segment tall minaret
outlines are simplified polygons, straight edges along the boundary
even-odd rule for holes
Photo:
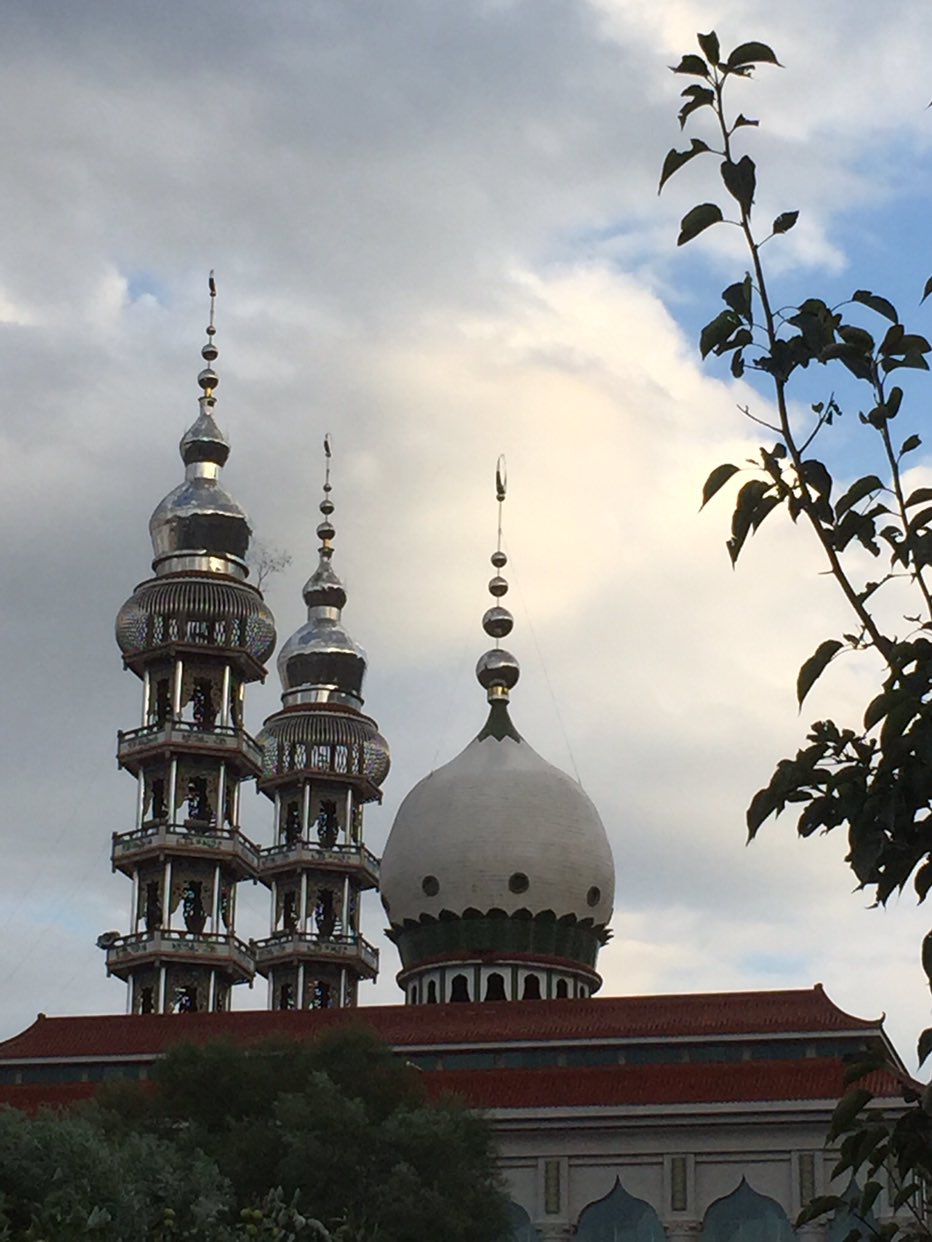
[[[334,531],[330,476],[331,451],[329,435],[324,441],[325,473],[321,510],[319,564],[302,591],[309,615],[306,623],[284,644],[277,661],[283,689],[281,710],[266,720],[259,738],[265,761],[258,788],[274,802],[274,845],[262,853],[259,879],[271,889],[271,935],[256,945],[257,970],[268,978],[270,1009],[336,1008],[356,1005],[358,980],[376,977],[379,953],[359,934],[360,898],[363,891],[379,886],[379,861],[363,844],[364,804],[381,800],[380,788],[389,770],[389,750],[374,721],[362,713],[362,684],[366,669],[366,653],[349,637],[340,620],[347,593],[332,567]]]
[[[100,937],[107,954],[107,971],[128,982],[128,1011],[160,1013],[227,1009],[231,984],[252,980],[255,968],[252,950],[234,934],[236,883],[257,874],[259,852],[239,829],[240,786],[261,769],[261,751],[242,725],[245,684],[262,679],[275,641],[274,621],[258,590],[248,583],[245,559],[251,532],[247,516],[218,481],[230,448],[214,417],[217,383],[214,314],[216,287],[210,274],[210,318],[200,374],[199,414],[179,443],[186,479],[158,505],[150,521],[154,577],[142,583],[118,613],[115,631],[126,665],[143,682],[140,727],[118,734],[118,764],[138,780],[135,827],[113,837],[112,864],[133,882],[129,935]]]
[[[499,644],[513,629],[513,617],[500,601],[507,592],[501,521],[506,489],[504,460],[497,466],[498,541],[491,559],[494,573],[488,585],[494,602],[481,619],[484,631],[496,644],[480,657],[475,672],[490,705],[487,721],[473,741],[457,757],[419,782],[401,803],[383,855],[381,894],[402,967],[397,979],[409,1004],[588,998],[602,983],[595,966],[599,949],[608,940],[614,893],[614,867],[609,843],[596,808],[576,781],[544,760],[524,740],[509,716],[509,697],[519,678],[518,661]]]

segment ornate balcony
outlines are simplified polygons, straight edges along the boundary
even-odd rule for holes
[[[362,890],[379,887],[380,860],[362,844],[336,845],[327,848],[303,839],[289,844],[282,844],[261,850],[258,879],[268,885],[280,874],[302,867],[311,867],[325,871],[332,870],[353,875]]]
[[[258,744],[245,730],[229,726],[216,726],[209,728],[187,721],[168,720],[160,724],[154,724],[119,733],[117,755],[119,765],[136,775],[141,765],[146,759],[184,752],[224,758],[238,767],[243,774],[258,776],[262,769],[262,751]]]
[[[238,879],[257,879],[260,862],[260,852],[257,846],[237,830],[210,828],[206,823],[190,820],[183,824],[172,824],[162,821],[153,821],[136,830],[121,834],[112,834],[111,867],[131,877],[136,867],[142,862],[153,858],[160,859],[166,856],[208,858],[236,868]]]
[[[256,968],[260,974],[266,975],[271,967],[287,962],[325,963],[350,966],[361,978],[374,978],[378,972],[379,952],[361,936],[353,934],[323,938],[311,933],[289,932],[280,932],[254,943]]]
[[[157,929],[124,936],[108,947],[106,959],[108,973],[124,979],[144,961],[156,965],[173,962],[214,966],[237,982],[250,981],[255,975],[255,960],[250,947],[234,935],[205,933],[195,934]]]

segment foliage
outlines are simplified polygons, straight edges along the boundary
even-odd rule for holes
[[[230,1186],[236,1211],[250,1212],[271,1189],[280,1189],[286,1203],[333,1229],[335,1242],[410,1242],[437,1235],[454,1242],[490,1242],[506,1233],[506,1199],[499,1186],[494,1149],[487,1123],[450,1099],[432,1103],[426,1097],[422,1074],[402,1062],[362,1027],[337,1030],[311,1043],[267,1043],[244,1049],[224,1042],[172,1050],[155,1068],[156,1091],[128,1101],[126,1087],[99,1102],[102,1125],[115,1134],[130,1126],[209,1159]]]
[[[772,414],[743,413],[770,434],[752,461],[715,467],[704,484],[703,506],[727,484],[739,484],[727,547],[733,565],[762,523],[778,508],[811,532],[852,618],[847,632],[826,637],[800,668],[796,690],[800,706],[829,663],[865,654],[881,670],[860,722],[842,726],[829,719],[814,722],[796,756],[779,761],[770,782],[752,798],[746,816],[751,838],[765,821],[791,807],[801,836],[842,828],[848,833],[848,861],[860,888],[870,891],[880,905],[911,883],[921,902],[932,886],[932,490],[909,471],[922,439],[903,425],[910,403],[905,373],[928,371],[929,340],[906,327],[892,301],[864,288],[836,306],[815,295],[783,307],[773,295],[763,263],[763,248],[793,230],[800,212],[785,209],[760,230],[754,214],[758,167],[738,147],[759,123],[726,106],[726,95],[760,65],[779,66],[774,50],[760,41],[744,42],[724,56],[714,32],[697,36],[701,54],[687,53],[672,71],[691,80],[681,93],[680,128],[707,118],[712,132],[666,154],[659,187],[699,156],[717,160],[724,206],[703,201],[683,215],[677,245],[684,245],[715,225],[739,230],[751,268],[722,292],[722,307],[700,332],[700,353],[729,360],[731,375],[763,385],[773,399]],[[930,1112],[913,1092],[914,1107],[895,1123],[864,1117],[873,1093],[859,1086],[839,1104],[831,1138],[842,1142],[838,1172],[868,1175],[855,1215],[866,1222],[880,1186],[875,1174],[884,1165],[894,1178],[900,1207],[913,1202],[917,1186],[932,1187]],[[859,436],[858,453],[872,468],[852,481],[836,481],[839,419],[844,415],[849,436]],[[841,1206],[837,1197],[812,1206],[806,1220]],[[932,933],[923,945],[923,965],[932,980]],[[920,1060],[932,1049],[931,1029],[919,1039]],[[810,392],[817,371],[823,391]],[[803,392],[820,398],[805,406]],[[858,410],[854,426],[845,410]],[[932,292],[930,277],[920,299]]]
[[[264,584],[270,577],[282,572],[289,567],[292,562],[292,554],[286,549],[275,547],[260,539],[252,538],[247,558],[247,562],[251,571],[255,577],[255,585],[261,591]]]

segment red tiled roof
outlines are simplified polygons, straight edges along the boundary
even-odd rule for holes
[[[814,1033],[879,1029],[879,1022],[852,1017],[838,1008],[818,985],[808,990],[715,993],[425,1006],[376,1006],[340,1011],[254,1011],[183,1015],[116,1015],[39,1018],[26,1030],[0,1044],[0,1059],[135,1056],[146,1060],[178,1042],[200,1043],[223,1037],[245,1043],[272,1037],[309,1038],[335,1025],[364,1023],[395,1047],[572,1040],[696,1038],[702,1036]]]
[[[830,1109],[843,1091],[843,1062],[839,1059],[806,1059],[798,1061],[764,1061],[651,1066],[635,1065],[582,1068],[462,1070],[425,1072],[424,1081],[430,1096],[457,1095],[473,1108],[504,1110],[540,1108],[646,1106],[824,1101]],[[43,1106],[66,1107],[93,1096],[100,1086],[94,1083],[0,1085],[0,1103],[31,1112]],[[902,1099],[902,1088],[892,1074],[877,1072],[863,1081],[880,1098]]]
[[[708,1103],[828,1101],[832,1107],[843,1092],[844,1063],[839,1059],[819,1059],[792,1061],[765,1061],[655,1065],[625,1065],[576,1069],[556,1068],[434,1071],[424,1075],[431,1096],[454,1093],[476,1108],[499,1109],[691,1104]],[[893,1075],[878,1071],[863,1082],[880,1097],[902,1098],[902,1090]]]

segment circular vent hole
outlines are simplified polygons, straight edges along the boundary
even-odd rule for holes
[[[599,904],[601,897],[601,889],[597,886],[591,886],[587,893],[587,903],[589,907],[594,907]]]
[[[515,872],[509,877],[508,885],[511,892],[516,893],[522,893],[528,890],[529,884],[529,880],[526,874],[519,872]]]
[[[421,887],[425,895],[431,897],[436,896],[439,892],[439,881],[434,875],[428,875],[423,878]]]

